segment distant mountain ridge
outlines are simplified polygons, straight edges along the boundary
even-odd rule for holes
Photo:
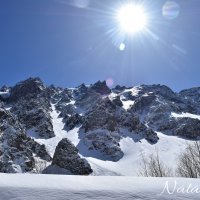
[[[144,85],[126,88],[119,85],[112,89],[107,86],[105,81],[99,81],[94,84],[87,86],[83,84],[75,88],[64,88],[45,85],[40,78],[30,78],[19,83],[12,87],[3,86],[0,90],[0,172],[11,173],[53,173],[76,174],[84,175],[89,174],[99,174],[104,173],[104,163],[109,162],[109,165],[116,165],[116,170],[119,163],[127,157],[122,142],[129,138],[137,145],[144,141],[151,146],[159,144],[159,134],[162,133],[163,137],[168,136],[172,136],[182,138],[188,140],[199,140],[200,136],[200,88],[193,88],[182,91],[178,93],[172,91],[169,87],[162,85]],[[110,172],[111,168],[106,168],[106,173],[114,174],[116,171]]]

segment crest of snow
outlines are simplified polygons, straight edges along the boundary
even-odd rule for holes
[[[188,118],[199,119],[200,121],[200,115],[197,115],[189,113],[181,113],[183,114],[173,113],[172,111],[171,116],[171,117],[178,118]]]
[[[71,87],[67,88],[68,90],[73,91],[78,89],[76,88]]]
[[[126,111],[127,110],[133,105],[134,105],[134,101],[129,100],[127,101],[122,101],[123,105],[123,107]]]
[[[132,96],[137,96],[138,95],[140,91],[140,87],[136,86],[137,87],[134,87],[130,89],[126,89],[122,92],[124,93],[125,92],[131,92]]]
[[[5,106],[5,108],[7,111],[11,110],[12,106]]]
[[[120,98],[123,104],[123,108],[126,110],[128,110],[133,104],[134,106],[134,101],[130,100],[127,100],[124,94],[128,92],[131,92],[132,97],[133,96],[137,96],[140,91],[140,87],[136,86],[138,87],[134,87],[130,89],[126,89],[122,92],[118,94],[114,93],[112,93],[108,96],[110,100],[112,100],[119,95],[120,95]]]
[[[150,94],[146,93],[141,96],[145,97],[150,96],[148,95]]]
[[[75,103],[75,101],[74,100],[70,100],[72,101],[65,103],[67,102],[63,102],[62,105],[65,106],[70,105],[74,105]]]
[[[9,91],[3,92],[0,91],[0,96],[5,99],[9,97],[10,96],[10,92]]]
[[[34,129],[29,130],[28,133],[31,137],[35,138],[35,142],[36,141],[41,144],[43,144],[47,147],[46,148],[50,155],[51,156],[53,157],[57,144],[64,138],[68,138],[75,146],[79,143],[79,140],[77,132],[78,132],[79,128],[75,128],[72,130],[68,132],[64,129],[64,125],[65,125],[62,120],[62,118],[59,118],[59,113],[56,111],[55,104],[52,104],[52,110],[51,114],[53,127],[54,132],[56,136],[52,138],[48,139],[40,139],[37,137],[37,133],[34,132]]]
[[[75,103],[75,101],[73,100],[68,103],[66,104],[69,105],[69,104],[74,105]]]
[[[122,101],[123,107],[125,110],[128,110],[130,107],[131,106],[134,104],[134,101],[129,100],[125,100],[127,99],[122,95],[121,94],[123,93],[118,94],[114,93],[112,93],[108,96],[111,101],[115,99],[116,97],[120,95],[120,100]]]
[[[38,86],[40,90],[43,90],[47,87],[43,85],[42,86],[40,85]],[[40,83],[39,80],[38,83]]]
[[[117,97],[119,95],[117,94],[112,92],[112,93],[108,95],[108,97],[111,101]]]

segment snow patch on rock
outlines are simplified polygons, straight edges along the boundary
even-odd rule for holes
[[[200,121],[200,115],[197,115],[189,113],[180,113],[182,114],[174,113],[172,111],[171,116],[171,117],[178,118],[188,118],[199,119]]]

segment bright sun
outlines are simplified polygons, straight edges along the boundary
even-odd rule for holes
[[[120,24],[121,29],[126,32],[130,34],[133,34],[141,31],[144,30],[147,24],[147,17],[145,12],[142,6],[137,5],[133,4],[127,4],[119,9],[118,14],[118,20]]]

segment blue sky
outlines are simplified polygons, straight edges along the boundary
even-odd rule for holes
[[[162,14],[162,10],[165,0],[139,0],[144,6],[149,18],[148,30],[153,34],[143,32],[132,37],[125,34],[123,40],[126,46],[125,51],[120,51],[116,42],[121,41],[122,37],[117,33],[118,27],[117,21],[115,18],[116,13],[120,6],[129,1],[111,0],[0,0],[0,85],[6,84],[12,85],[19,81],[27,78],[31,76],[38,76],[47,84],[54,84],[59,86],[68,87],[76,86],[84,82],[87,84],[110,78],[114,81],[114,85],[118,84],[127,86],[158,83],[167,85],[177,91],[182,89],[196,86],[200,86],[200,57],[199,53],[200,49],[200,28],[199,24],[200,14],[200,0],[176,0],[180,8],[180,14],[175,18],[170,20],[165,18]],[[78,5],[77,2],[87,3],[85,7]]]

